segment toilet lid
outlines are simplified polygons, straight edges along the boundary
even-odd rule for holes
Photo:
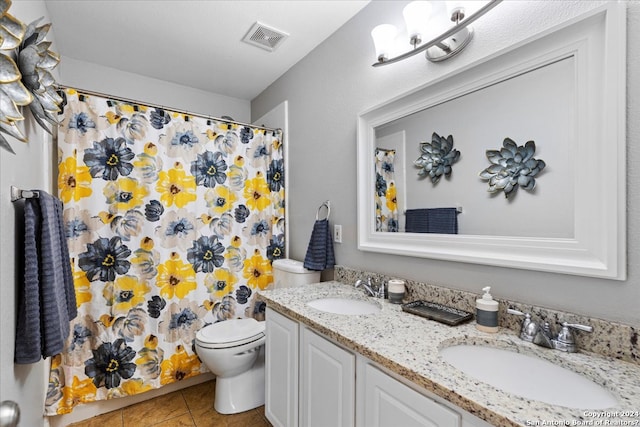
[[[264,336],[265,326],[264,321],[259,322],[253,318],[246,318],[244,319],[234,319],[218,322],[207,326],[199,330],[196,335],[196,341],[208,347],[231,347],[254,341]]]

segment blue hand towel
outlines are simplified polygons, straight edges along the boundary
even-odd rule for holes
[[[405,213],[405,231],[413,233],[428,233],[428,209],[408,209]]]
[[[433,208],[429,209],[428,218],[428,233],[451,234],[458,234],[458,223],[457,218],[458,212],[456,208]]]
[[[453,234],[458,234],[457,208],[431,208],[427,209],[412,209],[406,211],[406,220],[405,231],[409,232],[424,233]]]
[[[309,270],[320,271],[334,267],[335,263],[332,236],[329,227],[329,223],[327,219],[315,221],[310,240],[308,246],[303,266]]]
[[[24,285],[19,297],[18,317],[16,328],[15,361],[21,364],[36,363],[43,357],[53,356],[62,352],[65,341],[70,332],[70,321],[77,316],[76,300],[68,248],[64,233],[62,202],[43,191],[39,191],[39,198],[30,198],[25,200],[24,209],[25,226]]]

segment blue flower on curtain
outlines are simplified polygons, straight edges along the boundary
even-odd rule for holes
[[[150,316],[157,319],[160,315],[161,311],[166,307],[166,301],[159,296],[155,295],[147,302],[147,310]]]
[[[98,349],[93,351],[93,358],[86,361],[85,374],[92,379],[96,387],[105,387],[109,389],[119,386],[122,378],[126,379],[132,377],[136,368],[136,364],[131,362],[136,355],[136,353],[131,347],[127,346],[124,339],[118,339],[112,343],[108,342],[102,344]]]
[[[204,323],[202,319],[205,309],[199,306],[194,302],[182,298],[178,303],[171,303],[168,309],[163,315],[159,326],[159,330],[168,342],[174,342],[181,341],[187,346],[191,346],[195,338],[197,331],[202,327]]]
[[[92,177],[97,177],[101,174],[103,179],[112,181],[117,179],[119,175],[128,176],[133,169],[133,165],[129,161],[134,158],[134,154],[131,149],[126,146],[126,140],[123,138],[106,138],[100,142],[96,141],[93,142],[93,148],[86,149],[83,160],[88,167]]]
[[[216,267],[221,267],[225,259],[222,255],[224,252],[224,248],[216,236],[203,236],[193,242],[193,246],[187,251],[187,259],[192,264],[194,272],[213,272]]]
[[[145,205],[145,216],[147,220],[151,222],[155,222],[159,221],[160,217],[164,211],[164,207],[159,201],[155,200],[151,200],[150,202]]]
[[[244,228],[243,233],[249,243],[253,245],[266,245],[268,244],[271,232],[271,228],[268,221],[259,214],[254,214],[248,218],[246,227]]]
[[[246,304],[251,296],[252,292],[250,288],[244,285],[241,285],[236,291],[236,298],[238,303],[241,304]]]
[[[278,159],[271,162],[267,171],[267,181],[269,185],[270,190],[274,192],[278,191],[284,187],[284,162],[282,159]]]
[[[180,209],[177,211],[170,211],[162,218],[160,227],[156,228],[156,233],[160,238],[160,243],[163,248],[179,248],[184,251],[191,246],[194,239],[196,239],[196,218],[194,214],[185,209]]]
[[[171,116],[167,112],[162,109],[156,109],[150,113],[150,122],[153,128],[160,130],[167,124],[171,121]]]
[[[226,161],[222,158],[223,154],[219,152],[206,151],[202,154],[198,154],[197,159],[191,163],[191,173],[196,177],[196,184],[211,188],[215,187],[216,184],[222,184],[226,181],[227,177],[226,173],[227,167]]]
[[[259,144],[255,144],[247,150],[247,156],[252,166],[257,167],[259,166],[267,160],[269,156],[269,151],[267,145],[263,142]]]
[[[270,241],[269,245],[267,248],[267,256],[269,260],[274,261],[272,260],[283,258],[285,253],[285,241],[284,234],[280,234],[278,235],[274,235]]]
[[[244,144],[248,144],[253,137],[253,132],[251,128],[244,126],[240,131],[240,135],[241,143]]]
[[[68,127],[71,129],[75,129],[84,135],[89,129],[96,129],[96,123],[84,112],[80,112],[80,113],[72,115],[69,121]]]
[[[87,278],[91,281],[98,280],[105,281],[111,281],[115,280],[116,274],[126,274],[129,270],[131,264],[127,259],[131,253],[128,247],[123,244],[120,237],[114,237],[110,239],[106,238],[100,238],[93,243],[87,244],[87,251],[83,253],[79,254],[79,266],[86,274]]]
[[[244,205],[240,205],[234,210],[234,215],[236,222],[240,223],[244,223],[245,222],[247,217],[249,216],[250,212],[246,206]]]

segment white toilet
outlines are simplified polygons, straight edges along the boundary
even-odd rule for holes
[[[246,411],[263,405],[265,401],[264,366],[265,324],[252,318],[226,320],[209,325],[197,332],[195,343],[196,351],[201,360],[216,377],[216,385],[214,407],[217,412],[223,414],[232,414]],[[303,285],[320,281],[320,272],[305,269],[302,262],[286,259],[273,261],[274,289]]]

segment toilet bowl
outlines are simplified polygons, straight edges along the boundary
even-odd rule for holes
[[[264,357],[265,327],[264,323],[251,318],[244,319],[234,319],[215,323],[202,328],[196,335],[195,346],[198,356],[211,372],[216,375],[216,385],[214,403],[215,410],[222,414],[232,414],[246,411],[263,405],[265,400],[264,371]]]
[[[195,344],[196,352],[201,360],[216,377],[216,386],[214,402],[214,409],[221,414],[232,414],[246,411],[265,404],[265,378],[264,363],[265,323],[252,318],[245,318],[218,322],[202,328],[196,335]],[[299,260],[281,259],[273,262],[273,271],[274,281],[272,289],[276,289],[300,286],[320,282],[320,272],[307,270]]]

